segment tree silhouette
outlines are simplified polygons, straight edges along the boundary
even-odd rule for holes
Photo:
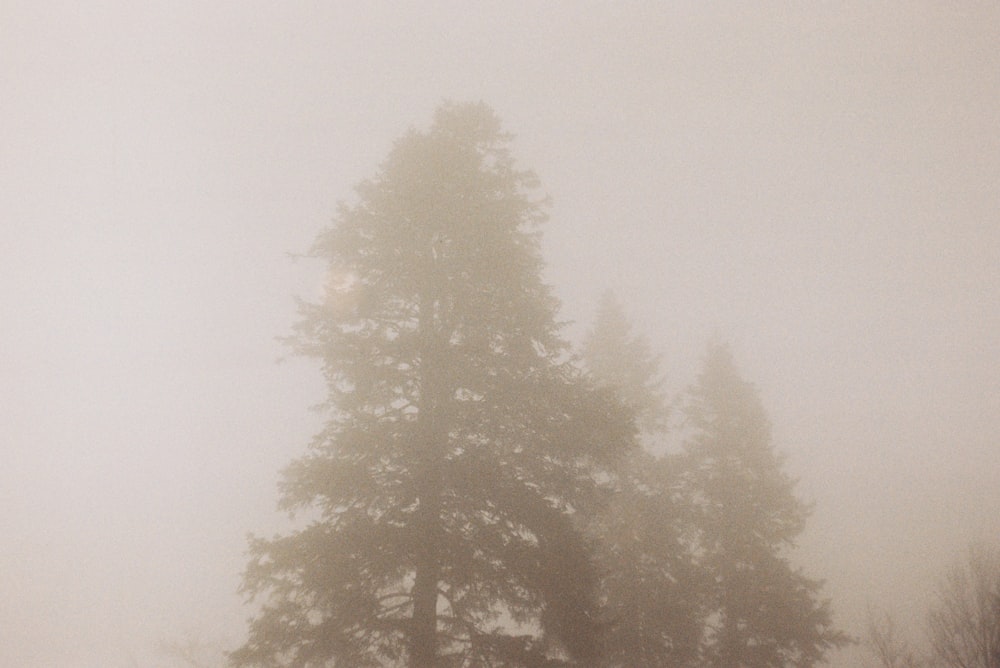
[[[980,545],[971,547],[965,560],[955,565],[937,589],[937,601],[930,611],[928,619],[930,644],[936,661],[946,668],[1000,668],[1000,551]]]
[[[602,474],[633,441],[630,415],[604,393],[594,390],[571,364],[555,316],[558,304],[542,281],[538,230],[546,215],[533,173],[516,169],[498,119],[485,105],[444,104],[427,132],[411,131],[398,141],[375,177],[357,186],[358,202],[340,207],[333,226],[318,237],[313,253],[327,263],[330,278],[321,302],[303,305],[293,344],[300,353],[320,359],[327,382],[329,419],[304,456],[287,467],[281,489],[281,506],[287,510],[312,509],[317,519],[291,535],[252,540],[244,591],[265,601],[250,627],[249,640],[231,656],[237,666],[300,665],[443,667],[465,665],[541,666],[573,661],[592,666],[601,648],[595,596],[597,581],[590,546],[576,519],[603,503]]]
[[[659,360],[651,351],[649,343],[645,338],[634,333],[623,308],[613,292],[607,291],[602,296],[599,302],[594,323],[584,340],[582,348],[582,357],[587,369],[601,386],[614,389],[621,401],[634,411],[638,426],[648,442],[666,430],[669,410],[659,369]]]
[[[869,608],[867,629],[865,643],[880,668],[929,668],[930,664],[921,654],[914,650],[900,632],[892,615],[886,612],[879,614]]]
[[[827,603],[817,599],[822,582],[809,579],[790,565],[784,553],[803,529],[809,509],[794,495],[794,481],[782,470],[782,459],[771,446],[769,422],[754,387],[739,376],[727,347],[716,345],[710,347],[698,379],[688,393],[685,414],[690,435],[685,444],[687,462],[685,466],[687,493],[698,510],[700,566],[711,582],[705,642],[705,664],[721,668],[746,667],[811,666],[821,661],[826,650],[849,642],[846,636],[833,628]]]
[[[696,658],[701,634],[701,599],[704,582],[693,562],[693,514],[680,489],[676,455],[654,456],[650,451],[638,448],[630,449],[627,463],[615,480],[616,489],[613,501],[590,525],[598,540],[603,576],[601,583],[603,613],[608,622],[602,666],[629,668],[690,665]],[[612,293],[606,292],[600,300],[595,321],[582,346],[583,363],[598,385],[612,390],[635,415],[646,447],[655,447],[657,439],[665,433],[669,414],[658,363],[646,339],[634,333],[623,309]]]

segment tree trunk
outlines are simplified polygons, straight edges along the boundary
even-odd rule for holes
[[[438,585],[439,567],[437,561],[437,551],[433,540],[428,535],[418,549],[418,561],[412,593],[413,605],[410,634],[410,668],[435,668],[437,649],[436,641]]]
[[[436,319],[436,300],[425,296],[421,302],[419,331],[421,338],[420,374],[421,394],[419,403],[417,432],[420,443],[417,478],[418,507],[415,520],[417,531],[415,577],[412,593],[413,606],[409,641],[410,657],[410,668],[437,668],[437,606],[440,571],[439,544],[441,528],[441,497],[442,479],[441,466],[448,433],[442,427],[441,407],[444,390],[441,374],[444,363]]]

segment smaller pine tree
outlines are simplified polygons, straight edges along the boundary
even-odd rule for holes
[[[604,577],[602,581],[603,611],[607,624],[602,667],[631,668],[693,665],[699,646],[701,631],[700,601],[703,587],[691,555],[691,516],[678,488],[676,455],[656,456],[650,452],[658,438],[665,435],[669,413],[657,360],[646,339],[634,333],[622,307],[610,291],[601,298],[594,325],[583,344],[582,358],[596,385],[612,392],[634,415],[640,438],[649,449],[633,446],[626,466],[616,478],[616,493],[609,507],[594,520],[590,528],[597,540]]]
[[[594,325],[585,338],[582,349],[584,364],[599,386],[613,389],[623,403],[633,411],[639,429],[647,441],[666,431],[669,411],[666,395],[663,388],[664,380],[659,371],[660,359],[651,352],[649,342],[643,337],[632,332],[632,327],[620,303],[612,291],[607,291],[602,296],[598,305]]]
[[[787,553],[804,527],[810,508],[794,495],[795,480],[783,470],[783,459],[771,444],[770,425],[754,385],[741,378],[726,346],[711,346],[700,375],[688,393],[685,417],[692,432],[685,444],[684,479],[687,497],[694,503],[698,521],[700,565],[712,586],[707,593],[707,620],[704,641],[705,665],[721,668],[776,668],[789,665],[812,666],[821,662],[826,651],[849,642],[845,635],[833,627],[827,602],[818,598],[822,582],[808,578],[788,562]]]

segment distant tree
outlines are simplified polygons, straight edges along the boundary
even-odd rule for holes
[[[180,637],[163,640],[158,643],[159,653],[174,660],[186,668],[215,668],[225,664],[225,653],[218,643],[207,641],[195,633],[188,633]]]
[[[950,573],[938,586],[936,602],[929,613],[928,622],[930,644],[937,665],[947,668],[1000,668],[1000,551],[982,546],[971,547],[965,560],[955,565]]]
[[[602,296],[599,302],[594,324],[585,337],[582,348],[582,358],[587,369],[601,386],[614,389],[623,403],[634,411],[638,426],[648,442],[666,430],[669,410],[658,358],[652,353],[647,339],[634,333],[623,308],[613,292],[607,291]]]
[[[873,610],[869,610],[867,631],[865,639],[865,643],[869,651],[874,657],[879,668],[923,668],[930,665],[918,652],[911,648],[908,642],[900,635],[894,619],[889,613],[876,614]]]
[[[685,485],[698,514],[700,565],[712,584],[707,597],[709,613],[705,632],[703,665],[721,668],[747,667],[812,666],[821,661],[826,651],[849,641],[845,635],[833,628],[827,602],[817,599],[822,582],[808,578],[789,564],[785,554],[803,529],[809,508],[794,495],[794,480],[783,471],[781,457],[772,447],[769,422],[754,387],[739,376],[727,347],[716,345],[710,347],[697,381],[688,392],[685,413],[689,435],[685,444]]]
[[[630,668],[689,665],[696,657],[700,638],[701,578],[692,561],[691,513],[679,490],[675,461],[673,456],[656,456],[640,448],[632,448],[627,465],[616,479],[614,500],[590,525],[598,541],[603,576],[601,583],[603,610],[607,625],[603,666]],[[635,415],[645,442],[650,445],[666,431],[668,412],[658,361],[644,337],[634,334],[621,306],[610,291],[600,301],[594,325],[581,347],[584,364],[598,386],[612,390]]]
[[[231,656],[236,666],[402,666],[412,667],[595,665],[601,646],[596,606],[597,573],[578,517],[593,513],[605,497],[599,480],[608,480],[621,451],[635,441],[629,413],[591,386],[572,365],[555,317],[558,304],[542,281],[538,229],[545,217],[534,174],[516,169],[498,120],[486,106],[446,104],[438,110],[429,132],[411,131],[397,142],[376,177],[359,185],[357,204],[340,206],[334,226],[319,237],[313,253],[327,262],[331,277],[321,303],[305,304],[293,343],[300,353],[320,359],[329,389],[329,420],[306,454],[284,472],[281,507],[289,510],[312,509],[317,519],[291,535],[252,540],[244,590],[265,600],[251,624],[247,643]]]

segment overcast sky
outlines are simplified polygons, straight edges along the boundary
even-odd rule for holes
[[[544,241],[549,273],[575,338],[586,328],[599,294],[612,287],[662,357],[671,391],[690,383],[708,340],[729,340],[744,374],[758,385],[801,496],[817,504],[797,557],[811,576],[825,578],[839,623],[860,635],[867,604],[891,609],[913,624],[922,620],[931,581],[973,540],[1000,539],[1000,3],[637,3],[615,2],[473,3],[46,2],[6,0],[0,6],[0,455],[0,664],[30,668],[157,665],[156,641],[195,632],[212,641],[239,643],[247,613],[236,593],[247,531],[270,532],[284,521],[274,511],[276,471],[300,452],[320,422],[308,408],[323,397],[319,373],[307,360],[276,364],[295,315],[293,296],[316,294],[323,268],[288,256],[303,250],[408,127],[426,127],[441,100],[485,100],[517,137],[513,153],[538,174],[554,201]],[[856,666],[846,652],[833,665]]]

